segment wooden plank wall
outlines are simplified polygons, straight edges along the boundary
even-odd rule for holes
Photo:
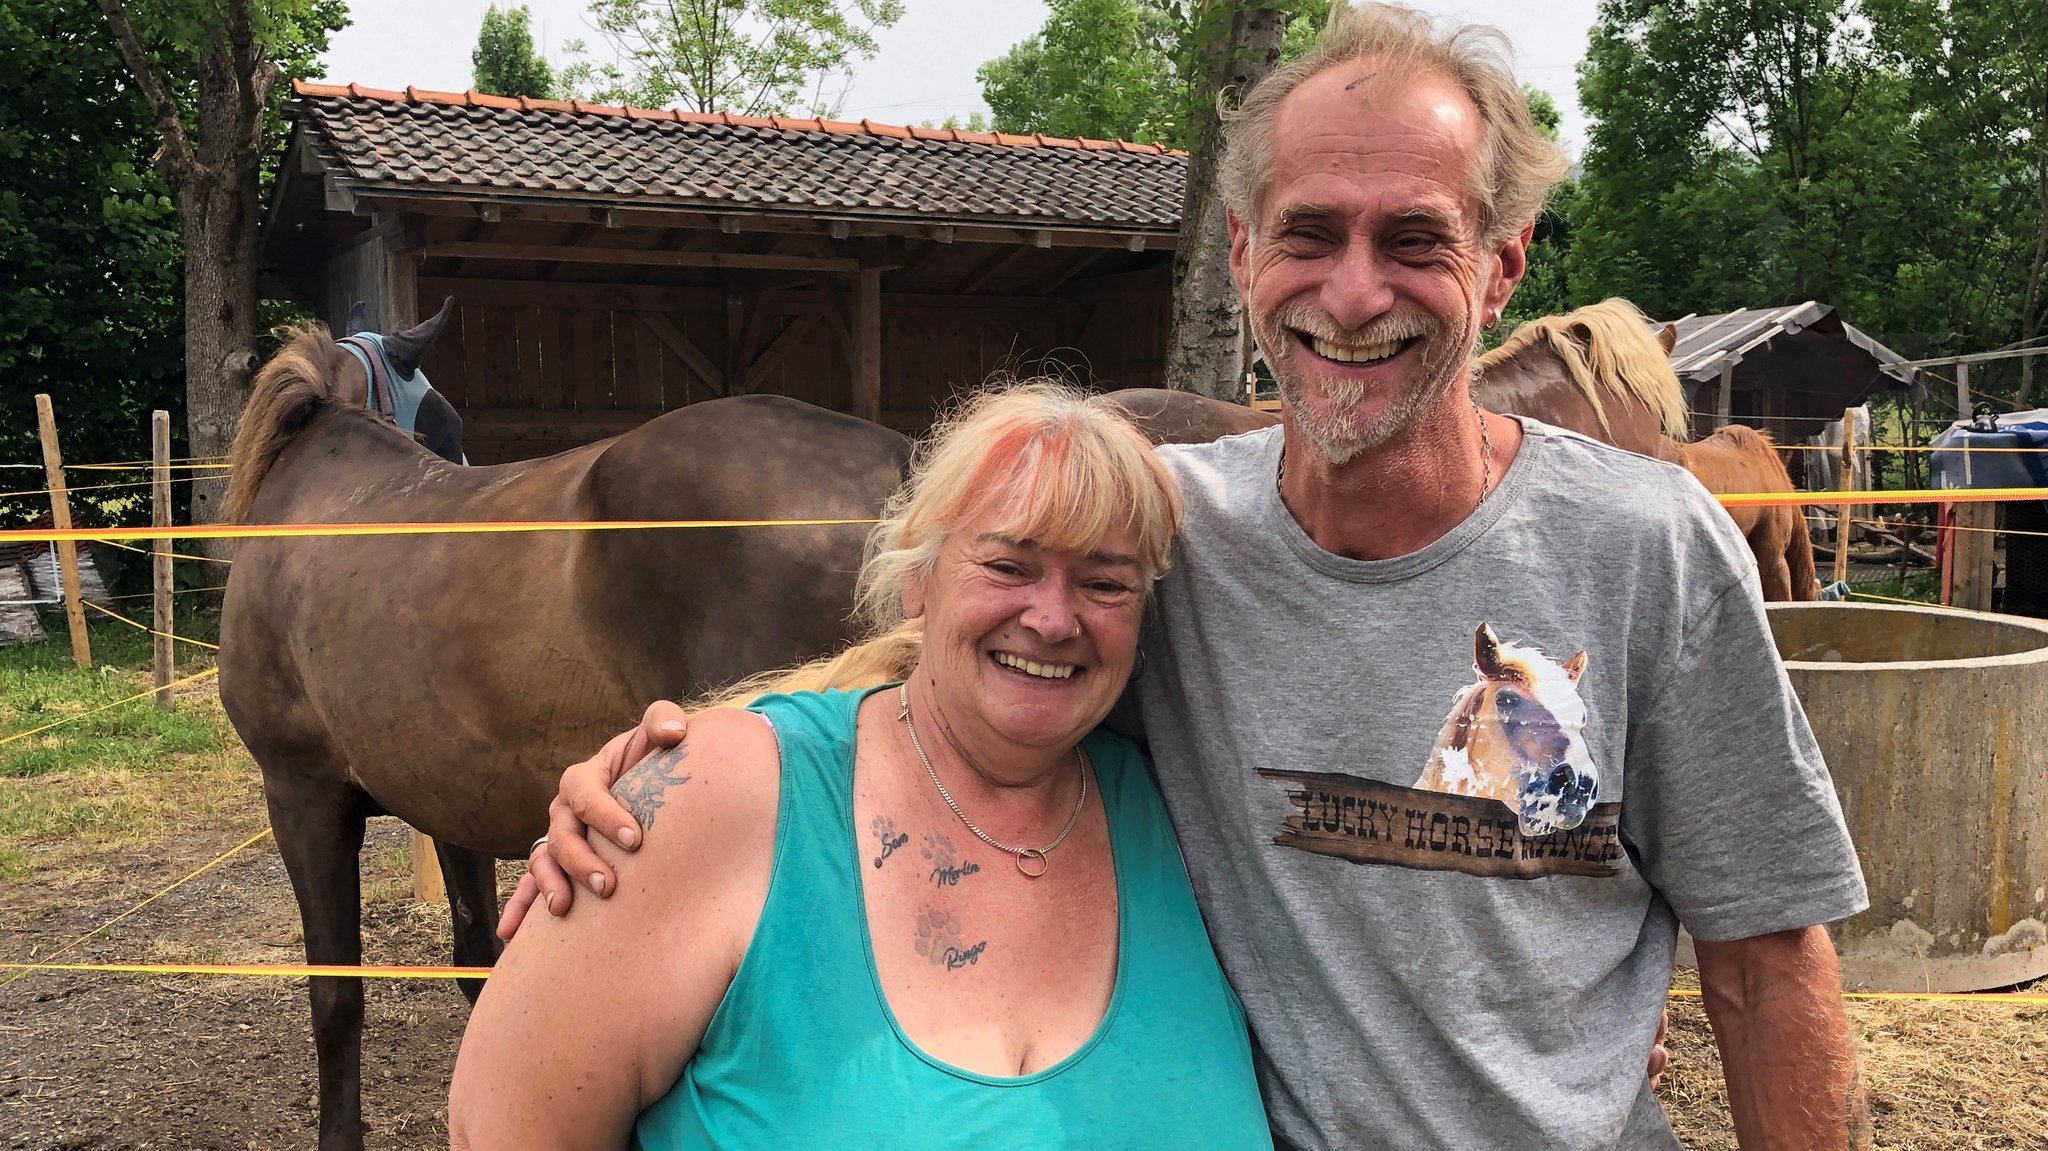
[[[384,245],[372,233],[365,233],[362,237],[333,254],[322,267],[319,315],[337,338],[346,333],[346,317],[355,301],[365,302],[372,330],[385,331],[389,325],[391,264]]]
[[[473,464],[488,464],[549,454],[627,430],[664,411],[716,397],[722,391],[672,345],[682,338],[722,373],[729,340],[753,339],[739,362],[755,364],[738,390],[787,396],[843,412],[852,406],[852,373],[843,306],[812,284],[742,296],[760,315],[754,320],[717,288],[423,278],[417,288],[422,301],[455,295],[457,312],[422,368],[465,419],[465,450]],[[882,422],[918,434],[952,397],[1000,373],[1030,375],[1056,370],[1092,387],[1159,386],[1169,306],[1163,274],[1110,285],[1064,299],[883,294]]]

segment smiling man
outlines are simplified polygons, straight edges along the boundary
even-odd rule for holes
[[[1865,1147],[1870,1136],[1826,923],[1863,909],[1865,890],[1830,780],[1771,643],[1753,562],[1711,497],[1679,469],[1474,405],[1470,354],[1521,280],[1534,219],[1566,161],[1534,128],[1498,34],[1385,4],[1340,5],[1316,52],[1271,74],[1232,117],[1224,165],[1234,275],[1285,402],[1282,428],[1162,451],[1183,485],[1188,518],[1143,636],[1150,667],[1134,687],[1166,800],[1219,958],[1246,1009],[1276,1143],[1299,1148],[1677,1148],[1643,1072],[1670,979],[1678,924],[1691,929],[1743,1148]],[[611,818],[603,790],[622,762],[599,760],[564,775],[568,806]]]

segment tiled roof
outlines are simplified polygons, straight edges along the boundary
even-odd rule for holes
[[[1186,155],[1151,145],[778,117],[759,118],[407,89],[403,92],[299,83],[290,106],[332,177],[365,190],[549,196],[651,206],[771,210],[1120,229],[1174,229],[1179,221]]]

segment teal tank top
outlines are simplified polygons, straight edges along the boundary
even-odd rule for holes
[[[885,1000],[869,941],[853,815],[854,718],[864,692],[766,696],[751,706],[770,720],[780,744],[780,805],[770,885],[757,927],[730,986],[677,1086],[638,1117],[635,1146],[645,1151],[755,1151],[766,1148],[871,1149],[1087,1148],[1093,1151],[1269,1149],[1272,1144],[1256,1085],[1242,1009],[1215,961],[1161,798],[1134,744],[1100,729],[1083,740],[1098,778],[1112,846],[1120,909],[1118,967],[1110,1004],[1094,1036],[1068,1058],[1033,1075],[998,1078],[953,1067],[924,1053],[901,1031]]]

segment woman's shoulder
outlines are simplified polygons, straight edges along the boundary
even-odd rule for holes
[[[780,780],[776,734],[761,715],[737,708],[719,708],[692,715],[684,741],[675,747],[655,750],[621,775],[612,790],[614,797],[632,813],[644,836],[643,856],[692,867],[700,866],[708,856],[771,851]]]

